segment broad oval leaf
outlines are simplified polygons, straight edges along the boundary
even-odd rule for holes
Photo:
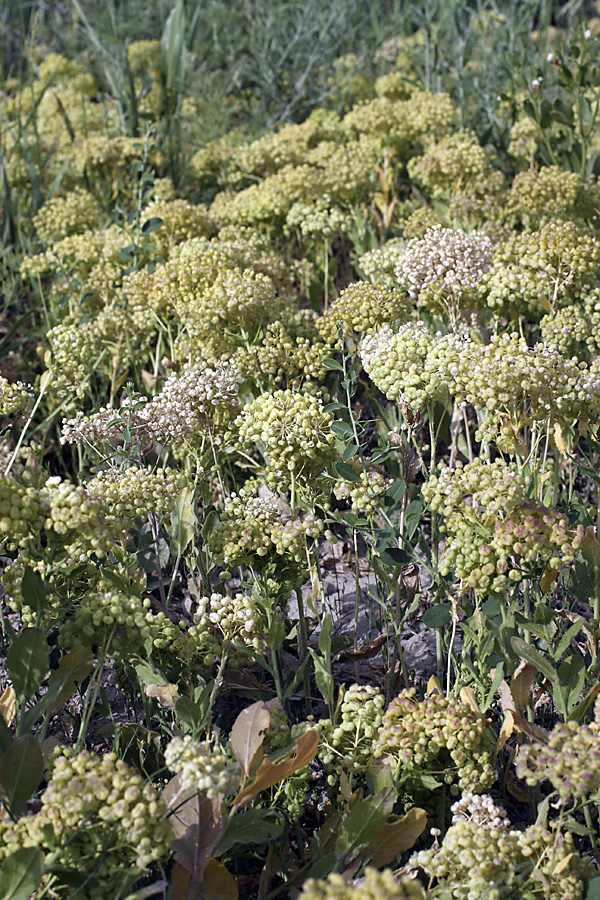
[[[431,607],[424,613],[423,622],[427,627],[434,629],[439,629],[444,627],[450,623],[452,617],[450,604],[438,604]]]
[[[18,700],[22,704],[31,698],[40,685],[49,667],[49,660],[48,647],[44,633],[38,628],[29,628],[22,631],[17,637],[9,649],[7,657],[8,672]]]
[[[44,767],[42,751],[39,743],[32,735],[25,735],[15,739],[0,758],[0,791],[12,815],[16,817],[21,813],[27,801],[33,794],[42,780]]]
[[[265,732],[270,723],[270,711],[261,700],[243,710],[236,719],[231,731],[231,745],[236,759],[242,768],[246,779],[250,773],[255,757],[262,747]]]
[[[41,849],[30,847],[23,847],[7,857],[0,867],[0,900],[28,900],[40,885],[43,872],[44,857]]]

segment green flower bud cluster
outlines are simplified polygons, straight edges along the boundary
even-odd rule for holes
[[[443,137],[437,142],[428,143],[422,156],[412,158],[408,164],[408,174],[412,181],[429,191],[434,198],[442,197],[446,198],[454,194],[468,192],[473,184],[485,182],[491,171],[491,165],[485,150],[480,144],[475,134],[468,131],[460,131]]]
[[[231,760],[225,753],[208,741],[196,742],[188,736],[181,738],[175,737],[167,745],[164,752],[166,766],[173,772],[181,775],[181,785],[183,790],[194,790],[206,793],[209,798],[214,799],[231,796],[238,791],[241,785],[242,775],[239,765]]]
[[[558,793],[563,804],[581,801],[600,791],[600,704],[596,700],[594,721],[587,725],[572,721],[557,723],[549,734],[547,743],[521,746],[516,761],[517,776],[533,786],[547,779]]]
[[[259,443],[266,458],[265,481],[271,489],[288,490],[293,480],[305,486],[313,486],[319,477],[335,458],[335,435],[330,431],[334,415],[324,411],[322,401],[317,397],[287,389],[262,394],[242,410],[233,425],[239,446],[245,450],[254,450]]]
[[[65,237],[91,230],[97,227],[102,218],[101,211],[98,203],[91,193],[78,187],[66,194],[63,198],[55,197],[46,202],[33,218],[33,222],[40,240],[47,245],[53,244]]]
[[[115,520],[114,530],[117,535],[121,524],[139,518],[147,518],[151,512],[159,516],[165,516],[170,512],[176,496],[182,485],[182,475],[171,468],[160,468],[152,471],[136,466],[131,466],[123,471],[112,469],[102,471],[85,485],[89,497],[101,502],[106,513]]]
[[[408,215],[403,224],[403,235],[405,240],[424,238],[425,234],[433,227],[446,225],[444,221],[437,212],[430,207],[422,205]]]
[[[138,75],[143,74],[147,69],[153,70],[160,66],[160,41],[156,40],[141,40],[130,43],[127,47],[127,58],[133,74]]]
[[[102,236],[96,232],[89,230],[81,234],[73,234],[63,238],[53,244],[51,248],[37,255],[25,258],[21,266],[22,275],[34,278],[50,273],[68,274],[71,278],[83,283],[94,265],[99,261],[103,242]],[[62,284],[63,289],[68,285]]]
[[[406,100],[393,100],[386,97],[380,97],[362,104],[356,104],[344,118],[343,123],[347,128],[360,134],[373,135],[398,148],[404,158],[414,154],[410,152],[412,145],[420,143],[427,137],[441,136],[447,132],[456,120],[456,110],[447,94],[441,93],[433,94],[427,91],[414,90]]]
[[[253,333],[261,326],[276,316],[282,302],[277,299],[275,286],[269,277],[251,270],[235,270],[218,272],[212,283],[200,295],[196,294],[191,297],[180,292],[175,301],[175,310],[185,330],[177,341],[176,358],[186,359],[192,356],[200,356],[210,361],[224,355],[231,355],[241,342],[240,332]]]
[[[591,354],[596,356],[600,349],[600,310],[590,310],[577,303],[558,310],[543,317],[540,322],[540,330],[542,339],[545,344],[557,348],[562,355],[568,357],[575,356],[580,360]]]
[[[576,223],[557,219],[549,222],[536,232],[511,233],[496,249],[490,270],[483,278],[481,287],[482,297],[491,309],[503,313],[511,311],[539,317],[550,307],[557,308],[569,304],[595,282],[600,261],[600,242],[586,233]]]
[[[370,251],[360,257],[359,262],[360,268],[371,281],[378,286],[392,290],[398,288],[398,282],[396,276],[396,269],[403,256],[406,243],[403,239],[395,238],[388,241],[381,246]]]
[[[101,558],[114,546],[114,534],[110,514],[100,499],[90,495],[84,486],[61,480],[59,476],[53,476],[46,481],[39,494],[45,513],[44,530],[49,540],[58,544],[66,550],[70,556],[78,558],[82,553],[88,555],[94,553]]]
[[[217,195],[210,209],[211,216],[222,225],[255,225],[262,223],[273,225],[282,224],[295,204],[308,204],[308,208],[299,207],[292,217],[291,226],[306,220],[308,230],[334,227],[335,220],[326,215],[323,221],[324,210],[367,200],[374,183],[375,174],[374,167],[381,152],[379,140],[369,137],[356,139],[350,143],[324,142],[306,155],[301,164],[283,166],[260,182],[235,193],[224,191]]]
[[[226,503],[218,525],[209,538],[209,547],[217,564],[228,568],[243,565],[259,570],[275,561],[281,572],[289,568],[293,574],[305,569],[307,539],[316,539],[323,529],[323,522],[311,514],[291,520],[282,510],[280,502],[275,496],[250,485],[232,496]]]
[[[271,225],[282,224],[292,205],[299,200],[306,200],[323,192],[321,176],[316,167],[303,164],[298,166],[286,165],[260,183],[252,185],[238,192],[223,191],[216,196],[210,208],[210,216],[221,225],[230,225],[255,226],[261,224]]]
[[[438,693],[430,694],[422,700],[416,700],[416,690],[412,688],[403,691],[391,702],[384,716],[379,735],[379,746],[375,751],[376,758],[390,753],[397,761],[400,780],[426,774],[439,775],[449,784],[457,783],[461,789],[481,793],[492,785],[496,778],[491,761],[492,744],[484,719],[465,704],[452,697],[445,697]]]
[[[425,893],[419,883],[405,879],[398,880],[391,869],[380,871],[368,866],[364,871],[364,875],[356,881],[352,882],[342,875],[335,873],[331,874],[325,879],[310,879],[306,881],[299,896],[299,900],[384,900],[425,900]]]
[[[53,374],[50,386],[53,393],[58,399],[67,398],[81,398],[85,395],[87,384],[87,377],[92,371],[94,362],[98,355],[89,323],[83,324],[75,324],[69,320],[65,321],[51,329],[46,336],[50,347],[48,362],[51,366]]]
[[[514,464],[508,464],[499,459],[490,464],[477,459],[464,467],[459,463],[456,468],[444,467],[423,486],[423,497],[428,504],[444,518],[439,528],[447,537],[440,563],[440,571],[445,577],[453,570],[458,578],[477,592],[501,592],[510,584],[531,576],[543,568],[557,569],[574,558],[583,540],[583,527],[570,528],[566,516],[528,499],[526,482],[516,473]]]
[[[287,165],[297,166],[305,162],[308,153],[322,141],[343,141],[348,137],[337,114],[331,110],[316,110],[302,123],[287,125],[276,132],[268,134],[248,144],[230,150],[223,179],[231,184],[245,180],[251,175],[264,175],[272,174]]]
[[[403,324],[395,334],[387,324],[378,332],[363,338],[359,350],[364,369],[378,388],[391,400],[403,399],[416,411],[429,403],[448,398],[447,378],[439,359],[451,351],[453,340],[450,335],[443,338],[434,337],[423,322]]]
[[[379,689],[370,685],[353,684],[347,689],[341,705],[339,720],[332,723],[331,720],[320,720],[319,725],[320,737],[318,754],[327,772],[327,782],[332,787],[339,787],[340,778],[345,774],[353,790],[357,779],[364,775],[378,746],[378,735],[383,721],[385,698]]]
[[[551,900],[581,900],[583,893],[583,882],[591,876],[591,867],[575,851],[572,835],[568,833],[556,833],[541,825],[532,825],[524,831],[510,830],[505,827],[486,826],[474,821],[463,821],[454,824],[448,829],[441,846],[437,845],[416,854],[410,859],[410,865],[420,868],[429,878],[438,881],[432,897],[453,897],[471,900],[512,900],[516,897],[533,897],[538,891],[543,877],[544,896]]]
[[[316,380],[322,379],[326,371],[323,361],[331,352],[330,347],[322,341],[314,326],[309,329],[301,328],[302,331],[309,331],[310,337],[297,333],[296,322],[292,321],[290,330],[281,322],[270,323],[267,327],[261,344],[239,349],[235,355],[235,364],[245,378],[258,380],[262,376],[267,376],[276,384],[296,384],[306,377]]]
[[[114,592],[99,592],[91,591],[84,594],[71,617],[59,629],[59,644],[66,649],[84,650],[96,644],[100,647],[114,660],[125,661],[148,656],[148,647],[161,651],[170,648],[180,636],[185,626],[183,622],[176,624],[166,617],[163,612],[155,613],[151,612],[151,600]]]
[[[344,335],[369,333],[378,329],[381,325],[393,322],[404,323],[410,318],[412,311],[403,292],[367,282],[357,282],[345,288],[322,315],[318,321],[317,326],[325,342],[332,346],[339,346],[339,338],[337,330],[337,323],[341,323]]]
[[[392,71],[385,75],[379,77],[375,82],[374,88],[377,96],[391,100],[405,100],[411,95],[414,90],[413,86],[409,84],[403,73],[396,71]]]
[[[585,532],[583,525],[579,525],[576,530],[570,529],[567,517],[563,514],[550,509],[535,501],[527,501],[509,513],[503,521],[496,521],[493,543],[494,549],[498,549],[500,563],[509,556],[518,564],[517,573],[509,571],[509,577],[516,581],[521,580],[521,569],[527,571],[529,567],[547,563],[549,568],[558,570],[561,565],[572,561],[583,543]]]
[[[596,418],[600,412],[597,374],[575,358],[563,357],[557,348],[539,344],[532,348],[517,334],[492,335],[489,345],[482,346],[464,337],[455,343],[455,359],[448,358],[446,368],[449,390],[457,403],[471,403],[481,413],[475,440],[495,440],[500,448],[512,450],[516,433],[527,423],[536,420],[546,423],[549,419],[570,423],[575,419],[586,421]]]
[[[15,382],[11,382],[0,375],[0,416],[11,416],[23,413],[29,411],[33,399],[30,387],[19,381]]]
[[[302,769],[294,773],[283,781],[280,789],[277,793],[277,804],[285,809],[288,820],[292,823],[298,822],[306,814],[306,808],[310,786],[310,768],[307,766]]]
[[[360,460],[352,460],[350,464],[361,480],[360,483],[340,480],[336,482],[333,488],[333,493],[337,500],[346,500],[350,504],[352,512],[369,517],[374,516],[383,499],[383,494],[393,484],[393,479],[385,475],[381,469],[371,466],[369,457],[364,458],[366,473]]]
[[[276,751],[287,747],[293,744],[292,732],[285,713],[281,708],[275,707],[270,709],[270,720],[268,728],[264,731],[263,749],[266,756],[270,755]]]
[[[557,166],[544,166],[539,169],[529,169],[516,175],[507,197],[503,213],[504,218],[514,227],[519,225],[529,229],[540,228],[553,219],[569,219],[592,214],[594,201],[589,198],[590,186],[578,173],[566,171]]]
[[[0,861],[22,847],[38,847],[44,852],[48,866],[56,863],[56,850],[60,847],[60,865],[90,877],[85,896],[97,900],[111,896],[122,884],[124,867],[135,867],[141,874],[155,862],[167,856],[172,838],[172,830],[166,819],[165,805],[152,785],[145,782],[135,770],[110,752],[100,758],[84,750],[76,755],[68,750],[54,760],[51,778],[41,796],[42,806],[37,814],[22,817],[15,823],[4,822],[0,824]],[[59,873],[56,897],[70,897],[73,888],[61,885]]]
[[[297,228],[302,236],[321,241],[331,238],[336,235],[346,233],[352,225],[350,215],[338,207],[329,203],[323,198],[317,198],[310,201],[296,201],[291,207],[286,217],[284,228],[284,234],[291,235]]]
[[[533,119],[528,116],[522,116],[512,126],[510,130],[510,136],[511,138],[507,153],[516,159],[525,161],[530,163],[538,147],[542,140],[542,132],[539,126]]]
[[[171,249],[187,240],[197,237],[211,237],[215,231],[215,226],[208,215],[205,207],[200,204],[193,204],[183,199],[176,199],[164,200],[156,199],[149,204],[141,211],[142,221],[146,221],[152,218],[160,218],[163,224],[152,235],[152,239],[156,253],[163,258],[168,258]]]
[[[254,654],[264,652],[267,627],[266,618],[258,608],[253,597],[245,594],[225,595],[213,593],[209,596],[201,596],[197,598],[197,609],[194,615],[194,625],[189,628],[181,642],[184,646],[182,651],[202,654],[204,666],[209,666],[226,651],[228,664],[235,668],[241,668],[254,658]]]
[[[8,549],[13,550],[20,546],[24,546],[31,538],[36,537],[43,525],[45,509],[38,493],[34,488],[21,484],[9,476],[0,476],[0,543]]]

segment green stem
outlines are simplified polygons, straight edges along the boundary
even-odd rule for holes
[[[299,661],[300,665],[304,664],[308,655],[308,639],[301,583],[295,589],[297,599],[299,620],[298,635],[298,647]],[[305,707],[307,716],[312,713],[312,705],[310,693],[310,673],[307,665],[305,665],[303,676],[303,682],[305,698]]]

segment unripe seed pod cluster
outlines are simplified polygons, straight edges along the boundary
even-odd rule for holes
[[[379,735],[379,745],[374,756],[390,754],[398,761],[400,778],[405,768],[417,774],[429,772],[443,772],[447,784],[457,783],[461,789],[482,793],[496,780],[491,761],[492,745],[484,719],[469,707],[454,698],[435,693],[418,701],[414,687],[403,691],[391,702],[384,716]]]
[[[295,392],[288,389],[263,394],[243,409],[233,425],[241,449],[253,450],[259,442],[262,446],[266,457],[265,478],[267,485],[273,489],[289,489],[292,478],[304,486],[314,486],[316,480],[335,458],[335,438],[331,430],[333,415],[325,411],[319,398],[307,394]]]
[[[52,775],[41,797],[42,807],[36,815],[24,816],[15,823],[4,821],[0,824],[0,861],[22,847],[39,847],[44,853],[49,864],[53,863],[56,846],[60,847],[60,865],[90,876],[90,883],[85,895],[97,900],[112,896],[122,882],[124,866],[137,867],[141,874],[153,863],[167,856],[173,836],[172,830],[165,817],[165,805],[152,785],[144,782],[140,775],[112,752],[100,758],[84,750],[75,756],[70,750],[53,761]]]
[[[173,773],[181,775],[181,783],[183,790],[194,790],[206,792],[209,798],[230,797],[240,789],[242,775],[240,767],[218,748],[212,745],[209,741],[197,742],[187,736],[182,738],[174,737],[165,748],[165,764]]]
[[[353,882],[342,875],[335,873],[330,875],[325,879],[309,879],[305,884],[299,896],[299,900],[383,900],[424,900],[425,894],[419,883],[405,879],[398,880],[391,869],[380,871],[367,866],[362,877]]]

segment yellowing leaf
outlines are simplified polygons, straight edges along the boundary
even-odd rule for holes
[[[157,699],[161,706],[170,709],[175,709],[175,701],[179,696],[177,685],[167,684],[148,684],[145,688],[145,693],[148,697]]]
[[[437,691],[441,695],[443,695],[443,690],[439,681],[436,676],[431,676],[428,681],[426,695],[430,695]]]
[[[571,853],[559,860],[552,872],[552,876],[558,875],[567,869],[574,855],[575,854]]]
[[[262,747],[265,731],[270,725],[270,711],[263,702],[259,701],[244,709],[237,717],[231,732],[231,744],[236,759],[242,768],[246,779],[251,771],[253,762],[258,752]]]
[[[493,756],[493,763],[494,763],[498,755],[514,732],[515,721],[513,712],[510,710],[504,710],[505,718],[494,749]]]
[[[387,823],[377,830],[372,841],[367,850],[374,849],[375,853],[369,864],[379,868],[389,865],[397,854],[406,851],[412,847],[427,825],[427,813],[421,808],[412,808],[402,819],[393,823]],[[369,856],[368,852],[364,852],[364,857]]]
[[[4,720],[7,726],[11,725],[14,719],[16,707],[16,698],[14,689],[10,683],[0,696],[0,714]]]
[[[213,858],[208,861],[204,874],[201,886],[201,894],[202,900],[237,900],[238,896],[238,889],[236,880],[223,865],[217,860]]]
[[[469,687],[462,687],[460,693],[460,698],[462,702],[478,715],[482,715],[473,690]]]
[[[233,802],[237,806],[242,806],[258,795],[262,791],[281,781],[308,764],[315,757],[319,741],[319,732],[311,730],[302,735],[296,742],[296,751],[294,756],[290,759],[285,760],[274,765],[268,759],[264,759],[258,771],[254,782],[239,793]]]
[[[567,448],[563,437],[562,430],[560,423],[555,422],[554,427],[554,438],[556,446],[559,451],[563,456],[567,457]]]
[[[171,872],[171,886],[173,890],[173,900],[200,900],[201,896],[201,892],[200,885],[196,882],[192,882],[192,878],[190,874],[179,862],[175,862]]]
[[[540,589],[543,594],[547,593],[555,582],[559,572],[559,569],[550,567],[547,567],[540,581]]]
[[[537,672],[534,667],[523,659],[515,671],[511,682],[510,691],[515,704],[515,710],[519,715],[523,715],[529,701]]]

